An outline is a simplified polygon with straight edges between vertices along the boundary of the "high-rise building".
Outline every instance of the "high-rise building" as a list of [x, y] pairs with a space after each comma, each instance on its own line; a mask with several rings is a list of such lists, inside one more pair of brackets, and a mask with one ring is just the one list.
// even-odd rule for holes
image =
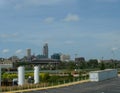
[[60, 60], [63, 61], [67, 62], [70, 61], [70, 55], [66, 54], [68, 55], [63, 54], [60, 56]]
[[31, 49], [27, 49], [26, 53], [27, 59], [30, 59], [31, 57]]
[[75, 57], [75, 62], [85, 62], [85, 58], [83, 57], [77, 57], [76, 59]]
[[43, 45], [43, 54], [47, 59], [48, 57], [48, 43], [45, 43], [44, 47]]
[[51, 59], [55, 59], [60, 60], [60, 58], [61, 54], [59, 53], [53, 53], [55, 54], [51, 55]]

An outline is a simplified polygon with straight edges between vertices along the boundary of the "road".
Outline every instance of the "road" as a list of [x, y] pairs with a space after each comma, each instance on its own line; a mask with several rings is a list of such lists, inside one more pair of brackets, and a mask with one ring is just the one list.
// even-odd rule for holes
[[117, 78], [108, 80], [107, 80], [99, 82], [90, 82], [74, 85], [61, 88], [54, 89], [42, 90], [38, 91], [24, 92], [25, 93], [120, 93], [120, 77]]

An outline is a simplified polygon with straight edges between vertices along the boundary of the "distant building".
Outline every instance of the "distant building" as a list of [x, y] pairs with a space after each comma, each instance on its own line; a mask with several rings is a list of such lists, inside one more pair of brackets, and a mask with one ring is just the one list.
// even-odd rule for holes
[[27, 49], [26, 54], [27, 57], [31, 57], [31, 49]]
[[37, 60], [33, 60], [29, 63], [36, 64], [56, 64], [57, 62], [57, 64], [61, 62], [55, 59], [46, 58], [44, 59], [45, 58]]
[[117, 62], [119, 60], [108, 59], [110, 60], [98, 60], [98, 63], [105, 62], [103, 63], [108, 63]]
[[70, 55], [61, 54], [63, 55], [60, 56], [60, 60], [64, 62], [65, 60], [66, 62], [70, 61]]
[[31, 49], [27, 49], [26, 52], [26, 56], [28, 61], [32, 60], [31, 59]]
[[0, 59], [0, 64], [12, 64], [13, 63], [11, 59]]
[[8, 58], [12, 60], [12, 62], [18, 62], [19, 60], [20, 59], [16, 56], [11, 56], [13, 57]]
[[85, 62], [85, 58], [83, 57], [77, 57], [76, 59], [75, 57], [75, 62]]
[[60, 60], [60, 58], [61, 54], [59, 53], [53, 53], [55, 54], [51, 55], [51, 59], [55, 59]]
[[47, 59], [48, 57], [48, 43], [45, 43], [44, 47], [43, 45], [43, 54]]
[[47, 57], [44, 55], [37, 55], [36, 58], [38, 59], [42, 59]]

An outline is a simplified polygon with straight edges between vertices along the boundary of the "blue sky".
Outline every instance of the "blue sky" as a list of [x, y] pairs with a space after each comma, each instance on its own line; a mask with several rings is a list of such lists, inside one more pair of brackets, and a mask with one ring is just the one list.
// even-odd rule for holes
[[9, 57], [15, 55], [19, 56], [20, 57], [24, 56], [27, 48], [31, 48], [32, 49], [32, 53], [38, 54], [42, 54], [42, 47], [46, 41], [47, 43], [48, 41], [49, 49], [49, 54], [57, 53], [70, 54], [73, 59], [76, 53], [79, 56], [85, 57], [87, 59], [95, 58], [100, 59], [104, 56], [104, 59], [112, 59], [110, 58], [120, 59], [120, 24], [120, 0], [0, 0], [0, 57]]

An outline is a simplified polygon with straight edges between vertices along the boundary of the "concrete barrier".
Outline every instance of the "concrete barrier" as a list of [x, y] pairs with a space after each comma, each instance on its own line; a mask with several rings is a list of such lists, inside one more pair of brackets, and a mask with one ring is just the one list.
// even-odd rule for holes
[[94, 71], [90, 72], [89, 75], [90, 81], [100, 81], [108, 79], [114, 78], [118, 76], [117, 71], [117, 69], [105, 69], [107, 70]]

